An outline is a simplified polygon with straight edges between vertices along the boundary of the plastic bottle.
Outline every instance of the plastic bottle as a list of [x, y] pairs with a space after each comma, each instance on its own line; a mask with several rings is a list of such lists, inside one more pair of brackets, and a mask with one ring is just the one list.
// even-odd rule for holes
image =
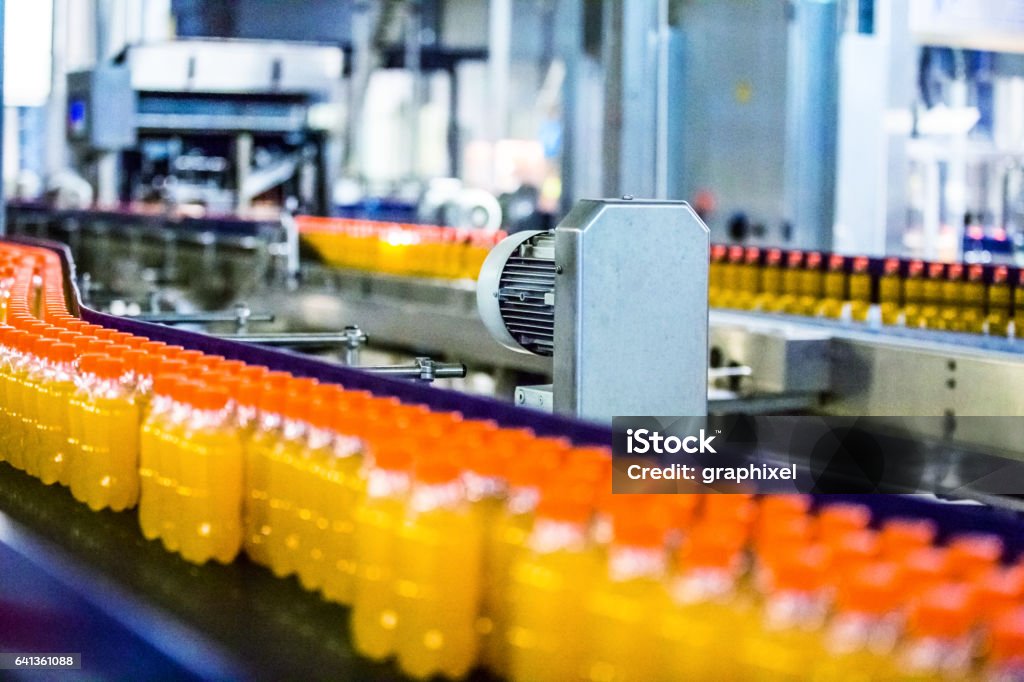
[[973, 655], [972, 628], [974, 621], [974, 606], [969, 588], [959, 584], [946, 584], [933, 589], [923, 595], [912, 611], [908, 624], [908, 635], [896, 654], [894, 675], [888, 679], [903, 680], [966, 679], [971, 672]]
[[72, 480], [72, 491], [76, 498], [97, 510], [108, 507], [118, 511], [134, 506], [137, 502], [139, 491], [138, 462], [138, 408], [131, 395], [120, 383], [125, 364], [118, 358], [100, 355], [82, 357], [82, 371], [94, 379], [84, 388], [79, 386], [76, 399], [83, 402], [81, 450], [85, 460], [78, 486]]
[[888, 520], [882, 524], [879, 536], [882, 544], [882, 553], [887, 560], [898, 561], [914, 550], [931, 547], [937, 533], [937, 529], [934, 523], [927, 519], [905, 518], [896, 517]]
[[743, 552], [746, 530], [738, 526], [707, 525], [698, 527], [684, 539], [677, 553], [677, 568], [666, 583], [662, 606], [655, 611], [658, 630], [658, 660], [663, 671], [661, 678], [669, 680], [739, 680], [741, 671], [736, 657], [709, 655], [732, 642], [743, 640], [752, 615], [749, 600], [745, 599], [740, 587], [745, 567]]
[[216, 384], [216, 374], [208, 383], [192, 392], [190, 413], [184, 425], [183, 444], [180, 450], [181, 462], [179, 469], [178, 494], [180, 517], [181, 556], [190, 562], [202, 564], [211, 559], [230, 564], [240, 551], [242, 542], [242, 446], [232, 418], [229, 392]]
[[807, 546], [776, 558], [771, 574], [771, 584], [764, 593], [761, 608], [760, 626], [753, 629], [740, 645], [740, 657], [744, 670], [744, 678], [763, 680], [801, 680], [821, 656], [821, 636], [829, 606], [826, 582], [827, 553], [821, 546]]
[[602, 574], [584, 601], [587, 621], [584, 632], [587, 643], [583, 678], [597, 682], [636, 680], [651, 680], [658, 676], [659, 665], [655, 625], [650, 617], [664, 606], [663, 584], [667, 574], [667, 555], [665, 545], [665, 527], [655, 521], [644, 507], [649, 505], [634, 503], [632, 513], [618, 509], [613, 522], [614, 539], [608, 550], [606, 571]]
[[245, 443], [246, 493], [243, 518], [245, 536], [244, 545], [247, 555], [256, 563], [268, 565], [269, 559], [267, 555], [270, 529], [267, 523], [268, 499], [267, 485], [268, 465], [275, 447], [281, 436], [282, 419], [281, 414], [282, 399], [292, 375], [280, 372], [271, 372], [264, 380], [258, 399], [258, 415], [250, 436]]
[[984, 575], [997, 566], [1002, 556], [1004, 549], [1002, 540], [996, 535], [981, 533], [972, 533], [954, 536], [947, 544], [949, 554], [951, 577], [958, 579], [967, 579], [980, 575]]
[[269, 532], [266, 536], [268, 565], [276, 576], [283, 577], [295, 573], [302, 552], [299, 516], [301, 501], [310, 498], [305, 485], [308, 462], [305, 451], [305, 444], [315, 379], [293, 379], [289, 384], [283, 403], [282, 412], [283, 419], [279, 438], [266, 453], [267, 509], [266, 525]]
[[532, 436], [526, 432], [502, 431], [497, 437], [495, 446], [489, 454], [497, 463], [503, 460], [507, 486], [507, 492], [500, 509], [491, 522], [484, 525], [485, 551], [485, 565], [482, 602], [482, 617], [478, 626], [482, 635], [482, 659], [496, 674], [505, 674], [508, 668], [509, 643], [503, 635], [510, 625], [508, 621], [510, 573], [527, 545], [542, 487], [558, 466], [558, 459], [550, 454], [522, 452], [522, 447]]
[[[175, 398], [186, 378], [178, 373], [185, 369], [184, 362], [163, 361], [153, 370], [156, 374], [150, 382], [152, 394], [140, 430], [140, 446], [139, 467], [140, 483], [139, 522], [144, 537], [149, 540], [155, 540], [163, 535], [164, 513], [164, 491], [174, 489], [161, 483], [161, 477], [166, 475], [169, 457], [171, 420], [176, 405]], [[180, 418], [184, 417], [184, 406], [178, 406]]]
[[354, 553], [357, 563], [354, 579], [351, 630], [355, 649], [363, 655], [374, 660], [385, 660], [395, 652], [398, 617], [395, 601], [394, 580], [399, 528], [403, 521], [406, 501], [411, 485], [409, 470], [416, 441], [384, 438], [379, 435], [370, 441], [370, 457], [365, 463], [366, 492], [355, 510]]
[[27, 397], [27, 378], [34, 361], [31, 350], [38, 335], [31, 333], [15, 336], [16, 352], [12, 359], [7, 392], [10, 429], [6, 445], [8, 462], [17, 469], [25, 470], [28, 463], [25, 448], [27, 441], [25, 429], [26, 421], [25, 405]]
[[588, 531], [592, 510], [585, 493], [560, 486], [546, 489], [536, 509], [536, 520], [527, 542], [527, 550], [512, 567], [509, 600], [509, 627], [505, 636], [509, 645], [508, 678], [521, 682], [557, 682], [581, 678], [583, 671], [584, 641], [582, 635], [586, 628], [587, 616], [582, 606], [602, 568], [599, 550], [590, 540]]
[[75, 389], [73, 364], [75, 357], [75, 349], [73, 345], [64, 343], [55, 343], [49, 346], [49, 357], [43, 366], [39, 383], [40, 389], [38, 397], [39, 461], [39, 477], [46, 485], [65, 480], [64, 472], [67, 459], [68, 431], [68, 408], [70, 399]]
[[358, 439], [343, 432], [350, 415], [346, 414], [345, 391], [337, 386], [322, 386], [310, 408], [309, 427], [306, 434], [303, 475], [306, 479], [303, 488], [309, 492], [299, 498], [300, 547], [304, 549], [297, 570], [300, 581], [307, 590], [321, 589], [329, 599], [345, 604], [351, 603], [354, 563], [352, 554], [353, 510], [362, 485], [359, 480], [362, 446]]
[[420, 443], [415, 465], [415, 479], [407, 501], [405, 517], [399, 529], [395, 568], [396, 611], [398, 615], [396, 651], [401, 671], [415, 678], [426, 679], [438, 674], [456, 678], [465, 676], [476, 662], [478, 651], [476, 621], [480, 603], [481, 584], [482, 540], [478, 517], [467, 498], [460, 472], [441, 447], [445, 441], [439, 439]]
[[53, 340], [44, 336], [36, 336], [29, 348], [22, 387], [21, 414], [21, 424], [20, 428], [25, 472], [35, 478], [40, 478], [40, 461], [43, 455], [43, 445], [40, 439], [41, 431], [40, 406], [44, 377]]
[[900, 585], [897, 568], [891, 564], [877, 564], [858, 568], [838, 590], [836, 609], [829, 621], [823, 636], [825, 655], [820, 658], [813, 670], [813, 679], [828, 682], [890, 679], [893, 674], [894, 655], [903, 630], [903, 616], [901, 612]]

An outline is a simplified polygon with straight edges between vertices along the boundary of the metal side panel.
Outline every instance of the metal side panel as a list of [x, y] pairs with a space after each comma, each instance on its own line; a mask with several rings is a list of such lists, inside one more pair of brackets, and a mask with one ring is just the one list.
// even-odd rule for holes
[[709, 238], [707, 228], [685, 202], [588, 200], [580, 202], [555, 230], [556, 246], [554, 393], [554, 411], [606, 422], [616, 415], [662, 414], [704, 415], [707, 408], [707, 339], [708, 319], [707, 288]]

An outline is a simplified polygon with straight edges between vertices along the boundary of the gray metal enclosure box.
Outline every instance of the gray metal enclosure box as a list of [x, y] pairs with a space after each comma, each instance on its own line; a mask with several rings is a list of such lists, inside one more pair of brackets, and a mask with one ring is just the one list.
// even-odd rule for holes
[[132, 87], [130, 70], [124, 66], [100, 66], [90, 71], [76, 72], [67, 74], [67, 131], [69, 143], [93, 150], [118, 151], [132, 148], [137, 142], [135, 117], [137, 96]]
[[579, 202], [555, 230], [556, 278], [555, 282], [554, 411], [597, 421], [610, 421], [613, 416], [658, 415], [702, 416], [707, 410], [708, 294], [709, 238], [708, 229], [686, 202], [634, 200], [587, 200]]

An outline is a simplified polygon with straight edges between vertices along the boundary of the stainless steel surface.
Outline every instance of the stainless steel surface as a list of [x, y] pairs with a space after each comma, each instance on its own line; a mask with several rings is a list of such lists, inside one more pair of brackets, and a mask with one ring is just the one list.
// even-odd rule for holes
[[189, 313], [178, 314], [172, 313], [156, 313], [135, 315], [130, 317], [138, 320], [157, 324], [174, 325], [233, 323], [241, 330], [246, 328], [251, 323], [271, 323], [275, 321], [275, 315], [266, 313], [252, 313], [246, 308], [241, 308], [235, 311], [219, 313], [215, 312]]
[[793, 230], [792, 245], [802, 248], [830, 249], [833, 234], [835, 190], [838, 62], [836, 54], [840, 28], [838, 0], [792, 0], [788, 4], [790, 16], [789, 22], [785, 175], [785, 193], [786, 217]]
[[344, 349], [343, 359], [345, 364], [351, 366], [359, 366], [360, 350], [369, 340], [366, 334], [357, 325], [350, 325], [345, 327], [342, 333], [344, 337], [343, 345]]
[[556, 283], [555, 292], [554, 411], [606, 422], [616, 415], [660, 414], [701, 415], [706, 413], [708, 317], [707, 288], [709, 245], [708, 229], [686, 203], [622, 199], [581, 201], [555, 230]]
[[773, 320], [761, 320], [756, 317], [712, 311], [709, 344], [712, 355], [721, 354], [721, 369], [726, 370], [733, 364], [750, 368], [749, 387], [753, 393], [802, 393], [819, 394], [828, 391], [831, 386], [831, 369], [830, 346], [832, 335], [829, 331]]

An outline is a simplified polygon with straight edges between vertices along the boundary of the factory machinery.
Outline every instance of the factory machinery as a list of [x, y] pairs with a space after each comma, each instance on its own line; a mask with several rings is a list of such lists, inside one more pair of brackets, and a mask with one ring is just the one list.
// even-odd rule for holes
[[[1017, 561], [1024, 535], [1016, 512], [888, 496], [610, 495], [609, 431], [605, 427], [389, 378], [271, 349], [97, 312], [81, 304], [68, 252], [57, 244], [22, 238], [1, 243], [0, 416], [4, 425], [0, 474], [0, 561], [29, 596], [49, 595], [48, 602], [5, 605], [3, 639], [33, 651], [80, 651], [83, 668], [102, 676], [140, 677], [359, 679], [501, 677], [521, 680], [696, 679], [819, 675], [834, 679], [937, 677], [1019, 679], [1024, 657], [1024, 575]], [[555, 234], [555, 258], [566, 273], [565, 252], [600, 250], [606, 229], [637, 213], [625, 201], [582, 204]], [[687, 216], [685, 204], [650, 204], [639, 209], [678, 219]], [[868, 646], [864, 633], [889, 633], [889, 647]], [[727, 640], [736, 655], [719, 655]]]

